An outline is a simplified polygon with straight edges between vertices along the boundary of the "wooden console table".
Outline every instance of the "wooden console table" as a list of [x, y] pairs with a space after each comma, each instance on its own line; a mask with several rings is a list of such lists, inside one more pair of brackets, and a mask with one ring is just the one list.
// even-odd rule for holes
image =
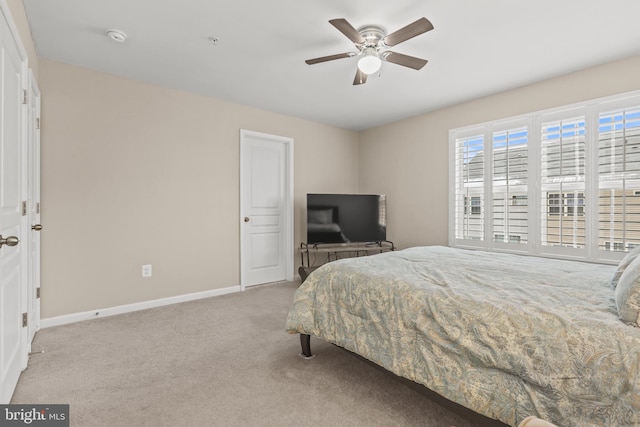
[[[324, 263], [333, 261], [342, 258], [357, 257], [396, 250], [392, 241], [384, 241], [374, 243], [356, 243], [334, 244], [313, 244], [301, 243], [300, 249], [301, 259], [301, 266], [298, 271], [303, 282], [310, 273]], [[315, 265], [318, 261], [317, 257], [323, 257], [319, 265]], [[313, 262], [311, 262], [311, 256], [313, 256]]]

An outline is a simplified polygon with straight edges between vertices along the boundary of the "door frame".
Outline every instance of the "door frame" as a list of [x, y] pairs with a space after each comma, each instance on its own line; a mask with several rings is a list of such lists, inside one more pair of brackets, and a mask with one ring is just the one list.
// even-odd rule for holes
[[29, 69], [27, 126], [26, 135], [27, 154], [25, 168], [27, 172], [27, 181], [25, 185], [27, 192], [26, 198], [27, 202], [27, 214], [28, 218], [25, 239], [29, 246], [27, 251], [27, 262], [28, 272], [27, 277], [28, 349], [31, 353], [31, 344], [36, 332], [40, 329], [40, 296], [41, 274], [40, 263], [41, 246], [40, 231], [32, 229], [34, 225], [40, 224], [41, 198], [41, 185], [40, 127], [41, 105], [41, 93], [32, 70]]
[[248, 262], [246, 254], [247, 249], [244, 244], [246, 229], [243, 224], [246, 209], [244, 201], [244, 187], [243, 168], [246, 167], [243, 163], [245, 158], [244, 153], [245, 140], [249, 138], [255, 138], [267, 141], [272, 140], [275, 144], [285, 144], [285, 195], [286, 199], [284, 203], [286, 213], [282, 230], [286, 233], [284, 255], [286, 258], [285, 279], [291, 282], [294, 278], [294, 215], [293, 148], [294, 140], [291, 138], [248, 130], [244, 129], [240, 129], [240, 215], [239, 219], [240, 229], [240, 288], [243, 292], [246, 288], [246, 269], [248, 266]]

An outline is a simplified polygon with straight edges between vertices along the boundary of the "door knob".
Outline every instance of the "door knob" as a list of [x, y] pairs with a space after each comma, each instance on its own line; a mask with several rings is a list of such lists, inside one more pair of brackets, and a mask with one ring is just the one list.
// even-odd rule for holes
[[43, 227], [42, 226], [41, 224], [34, 224], [36, 225], [32, 225], [31, 229], [35, 231], [41, 231]]
[[11, 236], [4, 238], [0, 235], [0, 248], [4, 245], [11, 246], [15, 246], [19, 243], [19, 239], [15, 236]]
[[250, 220], [250, 218], [248, 217], [244, 217], [244, 222], [249, 222]]

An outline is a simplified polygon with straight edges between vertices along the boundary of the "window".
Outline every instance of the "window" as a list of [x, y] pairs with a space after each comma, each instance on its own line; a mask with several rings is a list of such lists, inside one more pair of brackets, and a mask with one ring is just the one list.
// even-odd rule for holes
[[547, 246], [557, 246], [581, 248], [585, 246], [585, 225], [584, 218], [577, 214], [576, 205], [577, 194], [580, 190], [582, 207], [584, 209], [586, 124], [584, 115], [573, 117], [544, 121], [541, 125], [541, 159], [540, 167], [542, 200], [547, 200], [547, 206], [543, 205], [540, 230], [541, 244]]
[[562, 201], [560, 193], [547, 193], [547, 211], [548, 215], [560, 215], [561, 211], [561, 201]]
[[464, 214], [467, 215], [469, 214], [474, 215], [481, 215], [481, 196], [472, 196], [470, 197], [464, 196]]
[[575, 215], [580, 216], [584, 216], [584, 193], [579, 192], [577, 193], [547, 193], [547, 215], [554, 215], [573, 216]]
[[[509, 235], [507, 240], [511, 243], [520, 243], [521, 241], [521, 236], [517, 235]], [[494, 237], [494, 241], [497, 242], [504, 242], [505, 240], [505, 235], [501, 234], [495, 234]]]
[[[599, 204], [598, 233], [601, 248], [607, 251], [623, 251], [640, 243], [640, 108], [628, 108], [600, 113], [598, 119], [598, 150]], [[611, 245], [609, 241], [620, 242]]]
[[514, 206], [527, 206], [527, 197], [526, 195], [522, 195], [518, 196], [519, 195], [513, 195], [511, 201], [511, 205]]
[[[611, 241], [606, 241], [605, 240], [604, 245], [605, 250], [622, 251], [624, 250], [624, 243], [622, 242], [613, 242], [613, 245]], [[628, 248], [631, 249], [633, 248]]]
[[505, 250], [602, 261], [616, 261], [628, 251], [640, 245], [640, 91], [632, 93], [478, 125], [450, 131], [451, 174], [450, 245]]
[[483, 202], [484, 186], [484, 140], [483, 136], [474, 135], [460, 138], [455, 141], [455, 160], [456, 164], [455, 187], [455, 200], [456, 238], [472, 240], [484, 240]]
[[576, 215], [579, 216], [584, 216], [584, 193], [565, 193], [563, 196], [565, 203], [564, 215], [569, 216]]
[[473, 196], [470, 198], [471, 202], [470, 207], [470, 211], [471, 215], [481, 215], [481, 197], [477, 196]]
[[493, 166], [492, 173], [492, 224], [494, 233], [499, 233], [503, 236], [502, 240], [494, 239], [494, 241], [501, 241], [507, 243], [526, 243], [528, 235], [528, 225], [527, 221], [528, 211], [528, 130], [527, 126], [510, 128], [508, 125], [506, 129], [492, 131], [493, 144], [492, 149]]

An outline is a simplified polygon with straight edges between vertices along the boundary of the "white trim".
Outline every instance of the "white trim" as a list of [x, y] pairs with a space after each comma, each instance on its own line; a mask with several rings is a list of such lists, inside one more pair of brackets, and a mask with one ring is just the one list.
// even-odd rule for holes
[[28, 56], [25, 49], [19, 32], [12, 15], [11, 10], [8, 5], [6, 0], [0, 0], [0, 10], [6, 21], [9, 27], [9, 29], [14, 39], [14, 43], [17, 49], [19, 55], [21, 59], [25, 64], [25, 68], [28, 68]]
[[448, 169], [449, 167], [448, 179], [448, 246], [455, 246], [455, 225], [451, 223], [456, 219], [455, 210], [455, 205], [456, 197], [455, 192], [456, 188], [455, 159], [456, 152], [455, 137], [455, 130], [450, 129], [448, 133]]
[[73, 323], [93, 319], [106, 317], [170, 305], [185, 302], [240, 292], [241, 290], [239, 285], [235, 286], [181, 295], [129, 304], [101, 309], [64, 315], [43, 319], [41, 319], [40, 326], [41, 329]]
[[[40, 129], [36, 121], [40, 120], [41, 112], [41, 93], [39, 87], [32, 69], [28, 68], [28, 102], [26, 116], [26, 125], [27, 153], [26, 162], [29, 163], [26, 168], [28, 173], [31, 166], [38, 166], [34, 170], [37, 176], [31, 175], [27, 175], [27, 181], [31, 180], [35, 178], [34, 182], [29, 183], [37, 190], [34, 194], [29, 194], [28, 188], [24, 190], [27, 192], [27, 201], [29, 196], [33, 197], [32, 203], [39, 203], [41, 199], [41, 150]], [[41, 251], [37, 249], [35, 259], [32, 260], [34, 267], [34, 282], [28, 282], [27, 285], [32, 288], [27, 290], [28, 298], [27, 302], [28, 322], [28, 341], [29, 351], [31, 351], [31, 346], [34, 335], [40, 328], [40, 321], [41, 303], [40, 298], [36, 296], [37, 289], [40, 287], [41, 279]], [[41, 219], [39, 211], [34, 214], [34, 207], [32, 204], [29, 208], [27, 227], [33, 224], [40, 223]], [[31, 298], [35, 298], [35, 305], [34, 312], [30, 311], [33, 302]], [[35, 109], [35, 115], [32, 122], [32, 109]], [[32, 256], [32, 252], [28, 251], [27, 257]], [[29, 152], [33, 153], [29, 157]]]

